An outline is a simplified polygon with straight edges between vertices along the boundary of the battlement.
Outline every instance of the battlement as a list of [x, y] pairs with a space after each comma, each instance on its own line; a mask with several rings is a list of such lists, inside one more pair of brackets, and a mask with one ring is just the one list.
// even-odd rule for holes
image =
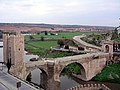
[[110, 89], [106, 86], [103, 84], [82, 84], [84, 85], [79, 85], [71, 88], [67, 90], [112, 90]]
[[22, 34], [3, 34], [3, 37], [10, 38], [11, 37], [15, 37], [13, 38], [18, 37], [24, 37], [24, 35]]

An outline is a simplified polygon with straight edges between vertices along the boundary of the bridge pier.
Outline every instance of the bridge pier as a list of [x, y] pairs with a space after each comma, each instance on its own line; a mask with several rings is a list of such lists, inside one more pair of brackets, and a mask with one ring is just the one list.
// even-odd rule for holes
[[45, 89], [46, 90], [47, 90], [47, 77], [46, 72], [45, 74], [42, 70], [42, 73], [40, 75], [40, 83], [41, 87]]
[[48, 80], [47, 88], [48, 86], [48, 88], [44, 90], [61, 90], [60, 87], [60, 82], [58, 81], [56, 81], [52, 78]]
[[54, 77], [55, 76], [55, 72], [54, 65], [55, 67], [54, 62], [48, 62], [47, 65], [47, 69], [48, 73], [47, 77], [46, 74], [42, 73], [41, 78], [41, 85], [44, 89], [45, 90], [60, 90], [60, 81], [56, 81]]
[[45, 73], [41, 73], [41, 79], [40, 84], [41, 82], [41, 87], [45, 90], [60, 90], [60, 82], [59, 81], [55, 81], [54, 79], [54, 75], [53, 73], [51, 77], [48, 76], [48, 78]]

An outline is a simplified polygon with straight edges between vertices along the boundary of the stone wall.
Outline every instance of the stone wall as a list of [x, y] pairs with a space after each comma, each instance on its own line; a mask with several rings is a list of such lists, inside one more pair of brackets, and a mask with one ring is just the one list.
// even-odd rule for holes
[[106, 86], [103, 84], [83, 84], [85, 85], [80, 85], [73, 87], [67, 90], [112, 90], [110, 89]]
[[80, 73], [82, 74], [78, 76], [82, 78], [80, 79], [87, 81], [89, 80], [101, 71], [106, 65], [106, 57], [109, 55], [106, 53], [90, 53], [88, 54], [79, 55], [66, 57], [62, 58], [59, 58], [55, 59], [55, 68], [56, 76], [54, 76], [58, 79], [59, 76], [64, 68], [68, 65], [72, 63], [76, 63], [83, 68], [80, 70], [84, 71]]
[[4, 57], [4, 62], [7, 63], [8, 59], [12, 58], [11, 59], [11, 61], [13, 65], [18, 65], [23, 63], [24, 55], [24, 36], [20, 34], [14, 35], [10, 35], [7, 34], [3, 35], [3, 51], [4, 55], [3, 53]]
[[23, 78], [24, 76], [25, 75], [21, 72], [24, 72], [25, 68], [24, 59], [24, 35], [20, 34], [13, 35], [5, 34], [3, 36], [3, 51], [4, 55], [3, 53], [4, 57], [4, 63], [7, 64], [8, 60], [11, 60], [11, 65], [12, 65], [10, 69], [10, 73], [18, 77]]

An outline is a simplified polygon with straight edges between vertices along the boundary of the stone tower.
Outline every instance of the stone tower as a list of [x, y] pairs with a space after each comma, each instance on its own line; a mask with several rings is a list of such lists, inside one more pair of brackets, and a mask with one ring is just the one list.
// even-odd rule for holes
[[111, 54], [113, 54], [113, 41], [109, 40], [105, 40], [107, 41], [103, 41], [102, 48], [103, 52]]
[[113, 41], [109, 40], [105, 40], [104, 42], [103, 40], [102, 47], [102, 51], [106, 53], [109, 53], [109, 59], [112, 59], [113, 57]]
[[10, 71], [13, 72], [14, 72], [18, 71], [18, 67], [16, 66], [19, 66], [19, 71], [20, 69], [20, 65], [21, 67], [21, 69], [24, 64], [23, 59], [24, 61], [24, 35], [20, 34], [12, 35], [4, 34], [3, 37], [3, 55], [4, 63], [7, 64], [9, 59], [10, 61], [12, 66]]

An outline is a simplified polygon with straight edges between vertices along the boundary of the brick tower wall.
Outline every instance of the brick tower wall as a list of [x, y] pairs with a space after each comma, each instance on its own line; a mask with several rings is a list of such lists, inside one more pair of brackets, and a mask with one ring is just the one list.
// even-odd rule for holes
[[18, 65], [23, 63], [24, 55], [24, 35], [18, 34], [16, 35], [3, 35], [3, 52], [4, 58], [3, 58], [6, 65], [8, 59], [12, 58], [11, 59], [11, 63], [14, 65]]

